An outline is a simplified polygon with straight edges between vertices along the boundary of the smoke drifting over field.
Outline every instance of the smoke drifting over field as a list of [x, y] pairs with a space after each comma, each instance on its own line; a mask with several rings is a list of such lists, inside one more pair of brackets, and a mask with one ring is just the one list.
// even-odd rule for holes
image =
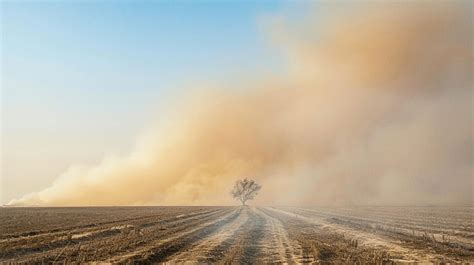
[[418, 4], [400, 3], [336, 9], [328, 7], [325, 19], [308, 17], [304, 24], [280, 21], [272, 29], [272, 35], [288, 55], [288, 75], [278, 77], [262, 76], [260, 81], [236, 84], [236, 89], [198, 89], [171, 110], [173, 118], [139, 141], [135, 151], [128, 157], [107, 158], [100, 165], [90, 168], [73, 167], [57, 179], [49, 188], [10, 202], [16, 205], [120, 205], [155, 204], [165, 205], [230, 204], [229, 190], [237, 177], [253, 177], [263, 185], [257, 204], [472, 204], [472, 120], [471, 61], [472, 14], [469, 4]]

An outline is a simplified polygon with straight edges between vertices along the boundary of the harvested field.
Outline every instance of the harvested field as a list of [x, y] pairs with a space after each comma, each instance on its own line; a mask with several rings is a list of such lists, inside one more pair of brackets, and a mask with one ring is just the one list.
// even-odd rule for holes
[[283, 263], [342, 262], [376, 263], [393, 261], [400, 262], [468, 262], [474, 260], [474, 232], [472, 220], [474, 207], [443, 208], [439, 207], [361, 207], [339, 208], [314, 207], [151, 207], [80, 207], [76, 208], [0, 208], [0, 262], [102, 262], [107, 263], [152, 262], [182, 262], [189, 261], [209, 263], [217, 262], [260, 263], [278, 262]]

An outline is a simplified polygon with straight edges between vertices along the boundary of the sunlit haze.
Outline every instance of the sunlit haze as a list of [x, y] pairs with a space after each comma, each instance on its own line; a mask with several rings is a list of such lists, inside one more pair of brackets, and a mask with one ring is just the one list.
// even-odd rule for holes
[[235, 179], [249, 176], [264, 186], [254, 203], [264, 205], [472, 205], [472, 17], [469, 3], [408, 2], [353, 4], [278, 2], [145, 2], [138, 4], [126, 2], [55, 2], [35, 3], [7, 1], [1, 3], [2, 45], [2, 140], [1, 203], [13, 205], [91, 206], [98, 205], [227, 205], [235, 203], [228, 194]]

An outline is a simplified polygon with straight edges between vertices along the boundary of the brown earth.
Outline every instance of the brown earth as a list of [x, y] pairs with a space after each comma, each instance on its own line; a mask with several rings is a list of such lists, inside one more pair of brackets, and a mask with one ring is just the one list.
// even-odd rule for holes
[[432, 262], [474, 262], [474, 233], [472, 221], [473, 207], [335, 207], [165, 207], [79, 207], [74, 208], [0, 208], [0, 263], [41, 262], [56, 263], [79, 262], [128, 263], [184, 262], [215, 263], [304, 263], [327, 262], [341, 263]]

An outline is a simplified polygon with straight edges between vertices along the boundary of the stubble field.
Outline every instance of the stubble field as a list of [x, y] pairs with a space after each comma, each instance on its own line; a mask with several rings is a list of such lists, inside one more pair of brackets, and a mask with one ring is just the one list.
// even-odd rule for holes
[[474, 262], [474, 250], [473, 207], [303, 207], [248, 207], [88, 207], [66, 208], [0, 208], [0, 262], [41, 262], [56, 263], [74, 262], [136, 263], [173, 262], [269, 263], [359, 262], [363, 263], [400, 262]]

